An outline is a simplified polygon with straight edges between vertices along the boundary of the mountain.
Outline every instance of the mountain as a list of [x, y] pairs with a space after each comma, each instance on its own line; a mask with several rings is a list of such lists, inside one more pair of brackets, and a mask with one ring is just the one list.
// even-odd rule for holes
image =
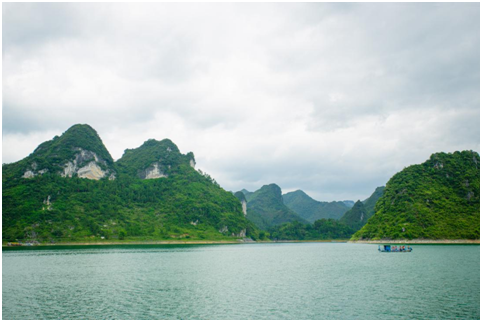
[[221, 188], [210, 176], [194, 169], [195, 160], [193, 153], [183, 154], [171, 140], [148, 140], [139, 148], [126, 150], [121, 159], [115, 163], [94, 129], [87, 125], [74, 125], [59, 137], [41, 144], [32, 154], [20, 161], [2, 166], [2, 222], [3, 241], [25, 240], [48, 241], [99, 241], [104, 239], [157, 240], [174, 239], [221, 240], [245, 237], [258, 238], [258, 232], [254, 225], [245, 218], [241, 204], [235, 196]]
[[343, 203], [349, 208], [353, 207], [355, 203], [354, 201], [350, 200], [344, 200]]
[[36, 148], [33, 153], [26, 158], [16, 163], [5, 165], [4, 178], [11, 179], [21, 177], [28, 179], [47, 174], [57, 174], [63, 177], [69, 177], [76, 176], [80, 178], [85, 178], [97, 180], [106, 177], [114, 179], [116, 175], [114, 168], [114, 161], [105, 147], [97, 133], [93, 128], [88, 125], [84, 125], [79, 124], [71, 127], [64, 133], [60, 137], [56, 136], [51, 140], [43, 143]]
[[421, 164], [409, 166], [392, 177], [387, 184], [382, 197], [376, 203], [374, 216], [370, 218], [365, 226], [353, 236], [351, 240], [404, 239], [480, 239], [480, 155], [472, 150], [452, 153], [437, 153], [432, 155], [429, 160]]
[[265, 185], [247, 197], [248, 202], [247, 205], [247, 218], [255, 224], [258, 228], [266, 230], [270, 227], [289, 222], [298, 221], [306, 225], [307, 221], [298, 216], [295, 212], [290, 209], [283, 203], [283, 199], [280, 187], [275, 184], [271, 184], [269, 185]]
[[340, 223], [344, 224], [348, 226], [356, 231], [365, 225], [369, 218], [373, 216], [374, 212], [374, 208], [378, 200], [383, 194], [385, 187], [377, 187], [376, 189], [369, 198], [365, 199], [363, 202], [359, 200], [355, 203], [352, 208], [347, 211], [340, 219]]
[[339, 222], [348, 226], [356, 231], [365, 225], [368, 219], [368, 212], [366, 208], [362, 202], [358, 200], [351, 209], [350, 209], [340, 218]]
[[377, 201], [383, 194], [385, 188], [386, 187], [382, 186], [381, 187], [377, 187], [375, 191], [373, 192], [371, 196], [363, 201], [364, 206], [367, 212], [368, 218], [370, 218], [375, 213], [374, 209]]
[[246, 190], [247, 189], [243, 189], [239, 192], [243, 193], [246, 199], [246, 201], [249, 201], [254, 193]]
[[302, 218], [313, 224], [317, 220], [322, 218], [339, 220], [348, 209], [344, 202], [321, 202], [313, 199], [300, 189], [296, 191], [287, 193], [283, 195], [284, 204], [289, 208], [294, 211]]
[[182, 166], [188, 166], [195, 167], [195, 159], [192, 151], [185, 155], [181, 154], [177, 146], [171, 140], [167, 139], [160, 141], [152, 139], [145, 141], [139, 148], [133, 149], [126, 149], [122, 157], [116, 163], [120, 173], [125, 175], [142, 179], [153, 179], [166, 177], [180, 172], [183, 168]]
[[234, 196], [241, 202], [243, 214], [246, 216], [247, 214], [247, 201], [243, 192], [239, 191], [239, 192], [234, 193]]

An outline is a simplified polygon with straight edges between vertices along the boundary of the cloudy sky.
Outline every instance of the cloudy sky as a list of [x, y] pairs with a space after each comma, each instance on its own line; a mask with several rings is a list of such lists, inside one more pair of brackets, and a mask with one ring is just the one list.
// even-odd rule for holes
[[432, 153], [471, 149], [480, 153], [480, 3], [330, 4], [326, 3], [264, 4], [191, 4], [3, 3], [2, 22], [3, 68], [2, 157], [5, 164], [27, 157], [40, 143], [61, 134], [73, 124], [88, 123], [97, 130], [114, 159], [120, 158], [125, 148], [136, 148], [149, 138], [173, 140], [184, 154], [193, 150], [199, 168], [213, 176], [225, 189], [235, 191], [245, 188], [254, 191], [264, 184], [277, 183], [285, 192], [301, 189], [316, 199], [324, 201], [367, 198], [377, 186], [383, 185], [397, 172], [409, 165], [424, 162]]

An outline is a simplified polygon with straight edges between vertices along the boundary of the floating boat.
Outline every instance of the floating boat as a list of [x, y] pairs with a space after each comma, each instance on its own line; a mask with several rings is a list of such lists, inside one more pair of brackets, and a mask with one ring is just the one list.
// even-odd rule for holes
[[383, 245], [383, 249], [382, 247], [381, 249], [379, 244], [378, 251], [381, 252], [411, 252], [412, 250], [412, 248], [410, 246], [406, 245], [397, 246], [391, 245]]

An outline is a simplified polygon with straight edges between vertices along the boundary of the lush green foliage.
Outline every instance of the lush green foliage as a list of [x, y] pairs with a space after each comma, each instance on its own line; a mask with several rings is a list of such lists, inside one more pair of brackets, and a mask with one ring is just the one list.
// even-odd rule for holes
[[[18, 162], [10, 164], [2, 165], [3, 179], [8, 180], [22, 176], [26, 170], [32, 170], [32, 164], [36, 164], [36, 170], [48, 170], [49, 173], [57, 173], [62, 172], [64, 165], [68, 162], [73, 160], [78, 152], [78, 148], [89, 151], [95, 152], [106, 164], [100, 162], [99, 166], [105, 170], [105, 169], [114, 167], [114, 162], [112, 158], [102, 142], [96, 131], [88, 125], [77, 124], [70, 128], [60, 136], [55, 136], [52, 140], [44, 142], [37, 147], [34, 152], [24, 159]], [[82, 167], [84, 163], [77, 166]]]
[[318, 219], [326, 218], [324, 219], [340, 219], [349, 208], [342, 201], [324, 202], [317, 201], [308, 196], [304, 191], [299, 190], [282, 195], [284, 203], [288, 208], [294, 211], [302, 218], [313, 224]]
[[142, 178], [143, 171], [144, 171], [155, 163], [159, 164], [159, 169], [163, 174], [170, 175], [179, 171], [180, 164], [185, 164], [189, 165], [191, 159], [194, 163], [194, 154], [191, 152], [186, 155], [181, 154], [178, 148], [171, 140], [167, 139], [160, 141], [152, 139], [146, 141], [143, 145], [135, 149], [126, 149], [123, 156], [116, 163], [120, 175], [124, 174], [129, 176]]
[[385, 186], [380, 186], [382, 187], [377, 187], [370, 197], [363, 201], [364, 206], [367, 212], [367, 215], [369, 219], [375, 212], [375, 206], [378, 200], [379, 199], [380, 199], [384, 192]]
[[[198, 239], [215, 240], [235, 238], [245, 234], [254, 239], [259, 238], [257, 228], [244, 217], [239, 200], [232, 194], [224, 190], [208, 175], [194, 169], [188, 163], [195, 158], [192, 154], [182, 155], [174, 144], [168, 140], [158, 142], [151, 139], [141, 147], [126, 153], [119, 163], [120, 174], [116, 180], [101, 179], [97, 181], [75, 177], [65, 179], [52, 171], [28, 179], [22, 178], [23, 168], [30, 163], [32, 155], [14, 164], [4, 165], [2, 169], [3, 177], [2, 214], [3, 222], [2, 230], [4, 241], [23, 240], [54, 241], [79, 241], [109, 239], [131, 240], [136, 239]], [[103, 150], [86, 141], [93, 140], [91, 136], [84, 137], [82, 132], [79, 140], [67, 140], [63, 136], [42, 144], [46, 151], [71, 151], [74, 146], [97, 152]], [[161, 163], [172, 166], [167, 168], [169, 176], [164, 178], [143, 180], [136, 175], [146, 165], [150, 165], [152, 155]], [[39, 163], [52, 159], [51, 154], [42, 152], [42, 154], [34, 154]], [[69, 128], [69, 134], [72, 129], [84, 130], [85, 126]], [[56, 148], [50, 142], [64, 142]], [[67, 154], [61, 158], [70, 160]], [[166, 145], [172, 149], [168, 154]], [[142, 163], [143, 158], [149, 159]]]
[[368, 216], [368, 212], [362, 202], [358, 200], [351, 209], [346, 212], [340, 219], [340, 223], [344, 224], [348, 226], [356, 231], [362, 227], [367, 222]]
[[270, 227], [288, 222], [298, 221], [304, 224], [308, 222], [284, 205], [280, 187], [275, 184], [270, 184], [262, 187], [254, 193], [249, 193], [247, 197], [248, 202], [247, 205], [247, 218], [255, 224], [260, 229], [266, 229]]
[[235, 193], [234, 194], [234, 195], [239, 201], [244, 202], [242, 201], [247, 202], [246, 198], [243, 192], [239, 191]]
[[364, 239], [480, 239], [480, 157], [477, 152], [469, 151], [457, 152], [452, 154], [441, 153], [433, 154], [427, 161], [420, 165], [413, 165], [406, 168], [392, 177], [387, 184], [383, 195], [376, 204], [374, 216], [370, 218], [365, 226], [353, 236], [353, 240]]
[[244, 194], [246, 201], [250, 201], [253, 194], [255, 193], [251, 192], [247, 191], [249, 190], [244, 189], [243, 188], [240, 192]]
[[355, 230], [333, 219], [321, 219], [314, 222], [314, 224], [304, 224], [297, 222], [286, 223], [279, 226], [271, 227], [269, 231], [271, 239], [276, 240], [320, 240], [343, 239], [349, 239], [355, 231]]

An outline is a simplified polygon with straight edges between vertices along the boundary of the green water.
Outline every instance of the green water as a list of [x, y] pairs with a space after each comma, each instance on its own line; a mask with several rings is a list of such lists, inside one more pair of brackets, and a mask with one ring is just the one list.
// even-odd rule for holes
[[379, 253], [376, 245], [365, 245], [338, 243], [286, 243], [278, 244], [218, 245], [202, 246], [97, 246], [45, 248], [4, 249], [2, 255], [3, 319], [480, 319], [480, 246], [414, 246], [413, 253]]

